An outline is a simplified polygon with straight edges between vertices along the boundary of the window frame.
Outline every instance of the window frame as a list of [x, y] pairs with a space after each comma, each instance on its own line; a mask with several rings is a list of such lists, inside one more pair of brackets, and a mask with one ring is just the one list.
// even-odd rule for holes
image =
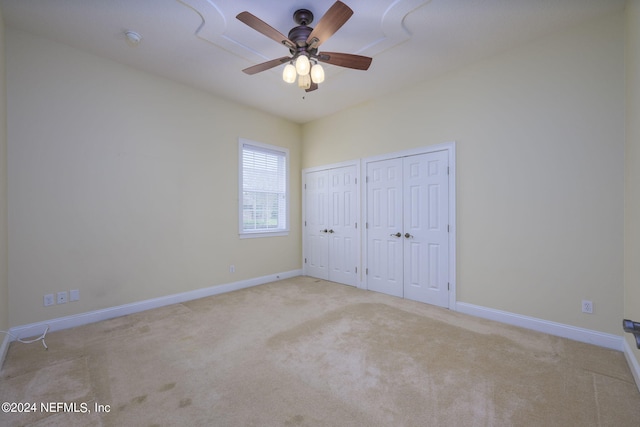
[[[238, 179], [238, 232], [240, 238], [254, 238], [267, 237], [288, 236], [290, 231], [290, 193], [289, 182], [290, 170], [289, 149], [284, 147], [276, 146], [250, 140], [243, 138], [239, 138], [238, 147], [238, 166], [239, 170]], [[267, 151], [275, 152], [283, 155], [285, 159], [285, 189], [284, 228], [271, 229], [261, 229], [254, 231], [244, 229], [244, 168], [243, 161], [244, 153], [243, 151], [245, 146], [253, 147]]]

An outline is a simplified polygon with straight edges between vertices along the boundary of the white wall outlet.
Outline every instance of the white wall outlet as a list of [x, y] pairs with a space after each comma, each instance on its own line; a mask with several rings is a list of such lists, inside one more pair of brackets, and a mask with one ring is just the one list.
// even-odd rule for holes
[[593, 312], [593, 302], [588, 300], [583, 300], [582, 303], [582, 312], [585, 313], [592, 314]]
[[230, 265], [229, 268], [229, 272], [231, 273], [235, 273], [235, 265]]
[[77, 290], [70, 290], [69, 301], [73, 302], [74, 301], [79, 301], [80, 299], [80, 294], [79, 290], [75, 289]]
[[63, 304], [68, 302], [68, 293], [67, 291], [57, 292], [57, 304]]
[[46, 294], [48, 295], [44, 295], [44, 306], [50, 306], [55, 304], [54, 294]]

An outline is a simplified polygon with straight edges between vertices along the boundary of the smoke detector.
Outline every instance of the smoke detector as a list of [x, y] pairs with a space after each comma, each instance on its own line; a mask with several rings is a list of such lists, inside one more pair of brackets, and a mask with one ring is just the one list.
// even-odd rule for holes
[[126, 39], [127, 43], [131, 46], [137, 46], [140, 42], [142, 40], [142, 36], [136, 32], [128, 30], [124, 32]]

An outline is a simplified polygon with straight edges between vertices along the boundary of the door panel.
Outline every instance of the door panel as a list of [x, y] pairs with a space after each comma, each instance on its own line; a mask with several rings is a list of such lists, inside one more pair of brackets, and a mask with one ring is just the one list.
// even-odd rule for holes
[[404, 226], [403, 230], [404, 246], [404, 270], [407, 275], [404, 284], [404, 298], [421, 301], [421, 292], [427, 282], [428, 266], [424, 263], [427, 251], [425, 237], [425, 228], [427, 202], [424, 178], [426, 174], [426, 155], [418, 155], [403, 158], [404, 186]]
[[368, 225], [367, 232], [368, 257], [367, 264], [368, 268], [367, 283], [368, 289], [396, 296], [403, 296], [403, 269], [402, 258], [403, 254], [402, 227], [402, 159], [393, 159], [383, 161], [368, 163], [367, 168], [368, 181], [367, 186], [367, 221]]
[[329, 194], [329, 229], [328, 233], [329, 245], [329, 280], [343, 284], [356, 285], [356, 272], [358, 249], [356, 245], [357, 237], [357, 175], [356, 166], [349, 166], [328, 170]]
[[448, 220], [448, 152], [441, 151], [404, 158], [405, 198], [405, 232], [410, 234], [405, 239], [405, 251], [409, 256], [404, 257], [405, 271], [411, 274], [405, 282], [404, 296], [406, 298], [436, 305], [448, 307]]
[[329, 276], [328, 265], [328, 234], [323, 230], [328, 230], [327, 215], [328, 206], [327, 199], [327, 175], [326, 171], [306, 173], [305, 178], [306, 192], [305, 213], [306, 217], [305, 222], [306, 244], [305, 259], [305, 271], [307, 275], [327, 280]]

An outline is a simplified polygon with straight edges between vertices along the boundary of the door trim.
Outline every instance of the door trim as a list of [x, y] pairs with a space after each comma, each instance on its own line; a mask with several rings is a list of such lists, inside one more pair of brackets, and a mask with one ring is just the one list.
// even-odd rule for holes
[[[450, 227], [449, 232], [449, 267], [448, 271], [449, 281], [449, 309], [457, 312], [456, 303], [456, 252], [457, 231], [456, 222], [456, 143], [454, 141], [428, 146], [422, 147], [374, 156], [361, 159], [360, 175], [361, 201], [360, 206], [365, 207], [359, 211], [361, 215], [360, 220], [360, 242], [366, 242], [366, 227], [365, 223], [367, 215], [366, 209], [367, 205], [366, 174], [368, 164], [373, 162], [430, 153], [440, 151], [446, 151], [448, 155], [449, 171], [449, 196], [448, 201], [449, 215], [448, 222]], [[361, 255], [360, 260], [362, 267], [362, 272], [359, 276], [358, 288], [367, 289], [367, 282], [365, 272], [368, 267], [367, 262], [368, 257], [366, 244], [361, 244]]]
[[362, 258], [361, 243], [362, 235], [362, 226], [361, 191], [362, 187], [361, 174], [361, 160], [353, 160], [303, 169], [301, 172], [302, 186], [301, 184], [302, 196], [302, 263], [302, 273], [307, 276], [307, 267], [305, 261], [307, 257], [307, 239], [305, 226], [306, 214], [306, 176], [308, 173], [324, 171], [345, 167], [355, 166], [356, 172], [356, 176], [359, 181], [356, 187], [356, 209], [358, 220], [358, 227], [360, 231], [357, 235], [357, 240], [356, 245], [357, 249], [356, 258], [357, 262], [356, 287], [360, 288], [363, 280], [362, 267], [363, 263]]

